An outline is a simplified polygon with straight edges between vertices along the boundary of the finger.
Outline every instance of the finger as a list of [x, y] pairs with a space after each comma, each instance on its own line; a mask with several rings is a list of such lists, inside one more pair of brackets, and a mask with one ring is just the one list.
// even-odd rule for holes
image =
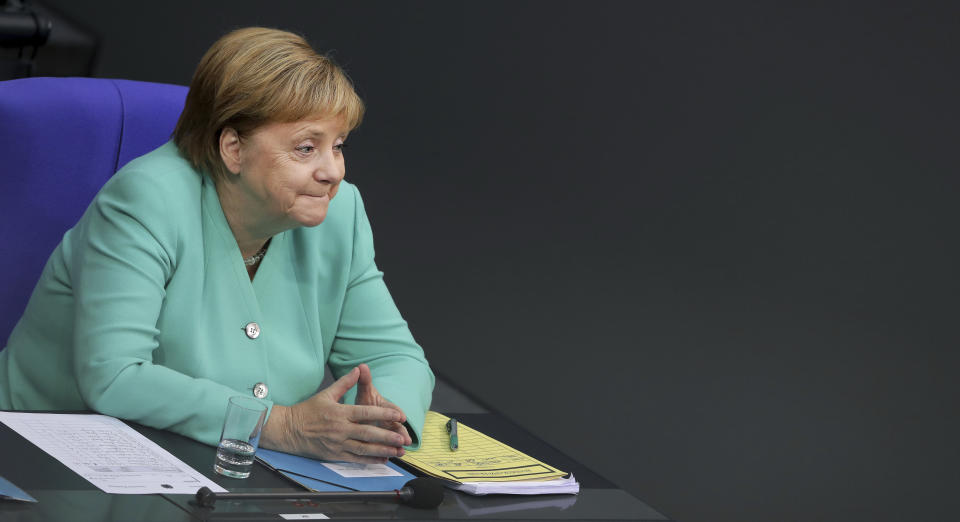
[[369, 367], [366, 363], [361, 363], [358, 367], [360, 374], [358, 381], [358, 385], [365, 386], [372, 385], [372, 375], [371, 371]]
[[378, 405], [379, 394], [373, 385], [372, 380], [372, 375], [368, 365], [361, 364], [357, 367], [360, 373], [358, 378], [357, 385], [356, 404], [371, 405]]
[[326, 389], [324, 391], [336, 401], [339, 401], [347, 391], [351, 389], [357, 382], [361, 371], [355, 367], [349, 372], [338, 379]]
[[365, 405], [347, 405], [349, 409], [347, 415], [349, 420], [356, 422], [405, 422], [405, 416], [402, 411], [396, 409], [377, 406]]
[[406, 427], [403, 423], [394, 422], [392, 423], [388, 423], [384, 428], [397, 433], [404, 439], [403, 444], [404, 446], [412, 444], [412, 440]]
[[369, 457], [388, 458], [401, 456], [405, 453], [404, 448], [359, 441], [347, 441], [344, 445], [344, 450], [353, 455], [364, 457]]
[[366, 424], [355, 424], [347, 435], [348, 439], [366, 443], [373, 443], [398, 448], [404, 445], [405, 439], [402, 435], [394, 431], [374, 425]]
[[406, 417], [401, 408], [395, 404], [387, 400], [381, 396], [379, 405], [383, 407], [388, 408], [394, 409], [402, 414], [403, 418], [398, 422], [406, 422]]

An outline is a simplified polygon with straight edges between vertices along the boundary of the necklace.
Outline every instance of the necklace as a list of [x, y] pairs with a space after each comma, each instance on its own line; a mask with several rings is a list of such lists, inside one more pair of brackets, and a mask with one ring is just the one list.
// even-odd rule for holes
[[261, 261], [265, 255], [268, 248], [269, 240], [259, 251], [252, 256], [248, 258], [243, 259], [245, 266], [249, 267], [255, 265]]

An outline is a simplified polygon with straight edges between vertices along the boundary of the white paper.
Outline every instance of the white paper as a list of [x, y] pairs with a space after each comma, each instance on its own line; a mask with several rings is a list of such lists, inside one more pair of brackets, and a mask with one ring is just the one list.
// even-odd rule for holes
[[330, 519], [326, 515], [318, 513], [302, 513], [300, 514], [279, 514], [277, 515], [286, 520], [307, 520], [326, 519]]
[[545, 481], [533, 481], [487, 482], [465, 482], [448, 486], [453, 489], [473, 495], [502, 494], [525, 495], [558, 494], [578, 494], [581, 487], [571, 473], [570, 477]]
[[[120, 494], [151, 494], [155, 493], [194, 494], [204, 485], [216, 493], [227, 491], [162, 448], [116, 418], [91, 414], [49, 414], [10, 412], [0, 412], [0, 421], [105, 492]], [[211, 463], [215, 457], [211, 450]]]
[[403, 476], [402, 474], [384, 464], [373, 464], [342, 462], [322, 462], [322, 465], [344, 477], [354, 478], [377, 477]]
[[[454, 495], [457, 503], [469, 517], [482, 518], [496, 518], [489, 515], [518, 511], [538, 509], [542, 510], [548, 508], [556, 510], [565, 510], [575, 505], [578, 499], [575, 495], [556, 496], [552, 495], [546, 497], [540, 496], [531, 496], [521, 497], [505, 504], [492, 503], [491, 505], [471, 506], [465, 501], [466, 495]], [[553, 515], [554, 520], [561, 520], [561, 516]]]

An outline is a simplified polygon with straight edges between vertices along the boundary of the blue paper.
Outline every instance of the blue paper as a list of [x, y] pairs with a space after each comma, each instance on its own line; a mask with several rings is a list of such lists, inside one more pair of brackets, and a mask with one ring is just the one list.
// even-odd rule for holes
[[256, 454], [257, 458], [267, 465], [291, 479], [314, 491], [387, 491], [400, 489], [415, 476], [389, 461], [385, 465], [400, 475], [385, 477], [346, 477], [324, 465], [324, 462], [335, 465], [344, 463], [321, 461], [265, 449], [258, 449]]
[[37, 502], [37, 500], [4, 478], [0, 476], [0, 499], [6, 499], [30, 502]]

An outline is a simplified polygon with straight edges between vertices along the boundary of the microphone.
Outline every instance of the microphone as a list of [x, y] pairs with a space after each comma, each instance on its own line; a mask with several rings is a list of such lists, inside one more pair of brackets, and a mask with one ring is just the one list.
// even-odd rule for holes
[[416, 508], [427, 509], [436, 508], [442, 502], [444, 494], [443, 485], [439, 480], [427, 477], [419, 477], [408, 481], [400, 490], [366, 492], [362, 491], [328, 492], [259, 493], [215, 493], [207, 487], [203, 487], [198, 490], [195, 497], [196, 503], [203, 507], [213, 508], [217, 499], [230, 500], [253, 499], [288, 500], [313, 499], [331, 501], [383, 501], [387, 502], [396, 501]]

